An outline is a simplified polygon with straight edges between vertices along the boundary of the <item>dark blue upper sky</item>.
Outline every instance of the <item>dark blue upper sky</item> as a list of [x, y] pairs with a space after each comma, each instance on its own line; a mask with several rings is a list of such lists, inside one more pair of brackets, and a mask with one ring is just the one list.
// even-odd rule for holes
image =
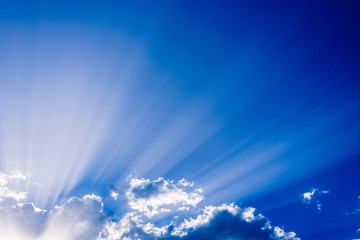
[[[91, 191], [106, 195], [106, 184], [120, 183], [130, 174], [151, 178], [189, 179], [203, 187], [207, 204], [215, 204], [236, 202], [255, 207], [277, 225], [284, 225], [303, 239], [359, 239], [360, 213], [353, 213], [360, 205], [360, 146], [360, 59], [360, 1], [188, 1], [0, 1], [0, 93], [2, 134], [3, 138], [1, 170], [22, 166], [29, 171], [37, 171], [32, 165], [43, 166], [47, 156], [62, 155], [52, 164], [46, 165], [58, 170], [59, 165], [65, 173], [49, 182], [60, 184], [54, 191], [34, 198], [45, 207], [54, 204], [59, 198]], [[315, 188], [331, 192], [318, 197], [322, 207], [320, 212], [315, 205], [304, 204], [301, 196]], [[5, 157], [13, 157], [12, 150], [18, 158], [27, 157], [26, 164], [9, 162]], [[69, 161], [80, 157], [79, 163], [71, 165]], [[20, 150], [28, 143], [34, 144], [25, 151]], [[52, 144], [63, 148], [51, 146], [48, 140], [53, 137]], [[49, 178], [40, 174], [42, 180]]]

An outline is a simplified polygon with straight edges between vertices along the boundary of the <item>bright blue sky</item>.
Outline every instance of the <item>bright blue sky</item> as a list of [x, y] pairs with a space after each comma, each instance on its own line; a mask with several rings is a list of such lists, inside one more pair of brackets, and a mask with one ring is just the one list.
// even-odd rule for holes
[[[43, 187], [40, 191], [27, 186], [29, 200], [44, 209], [50, 209], [72, 197], [93, 193], [103, 197], [105, 211], [120, 215], [128, 211], [124, 200], [114, 201], [110, 195], [109, 184], [113, 184], [120, 193], [124, 193], [129, 176], [154, 180], [160, 177], [177, 181], [184, 178], [203, 189], [205, 198], [199, 206], [235, 203], [254, 207], [274, 224], [294, 232], [302, 239], [359, 239], [360, 225], [360, 184], [359, 163], [360, 117], [359, 4], [354, 1], [337, 2], [333, 1], [224, 1], [37, 1], [1, 1], [0, 7], [0, 172], [21, 171]], [[319, 195], [307, 203], [303, 200], [304, 193], [313, 190]], [[154, 219], [161, 224], [166, 217]]]

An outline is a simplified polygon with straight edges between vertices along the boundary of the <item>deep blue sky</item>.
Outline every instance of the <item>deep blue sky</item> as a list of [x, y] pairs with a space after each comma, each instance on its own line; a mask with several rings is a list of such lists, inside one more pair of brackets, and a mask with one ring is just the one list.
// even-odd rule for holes
[[[52, 200], [38, 200], [45, 206], [59, 196], [78, 195], [91, 191], [106, 195], [106, 184], [120, 184], [130, 174], [152, 178], [163, 177], [179, 180], [183, 177], [194, 181], [204, 189], [207, 203], [236, 202], [255, 207], [277, 225], [283, 225], [303, 239], [346, 239], [359, 238], [360, 214], [345, 214], [360, 207], [360, 146], [360, 59], [360, 2], [356, 1], [61, 1], [0, 1], [0, 93], [3, 142], [15, 142], [1, 148], [21, 149], [22, 144], [33, 143], [33, 147], [21, 156], [31, 156], [22, 167], [32, 169], [31, 164], [44, 164], [33, 159], [38, 149], [50, 149], [46, 155], [63, 153], [58, 148], [44, 146], [50, 136], [56, 136], [54, 143], [72, 150], [65, 158], [75, 159], [84, 152], [88, 153], [79, 164], [70, 165], [59, 157], [56, 167], [68, 165]], [[301, 195], [313, 188], [329, 190], [330, 194], [321, 196], [322, 210], [302, 202]], [[14, 166], [5, 159], [6, 153], [1, 160], [1, 169], [10, 169]], [[15, 131], [20, 126], [31, 131], [19, 133]], [[17, 145], [17, 139], [24, 139], [24, 135], [29, 139]]]

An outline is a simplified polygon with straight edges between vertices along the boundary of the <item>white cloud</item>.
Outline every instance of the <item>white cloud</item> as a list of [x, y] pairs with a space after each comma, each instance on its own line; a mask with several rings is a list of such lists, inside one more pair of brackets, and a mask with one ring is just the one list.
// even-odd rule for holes
[[0, 171], [0, 208], [5, 207], [3, 206], [15, 205], [18, 201], [23, 200], [26, 198], [26, 192], [22, 191], [16, 191], [15, 188], [19, 183], [25, 181], [26, 177], [20, 172], [13, 172], [9, 174], [1, 173]]
[[156, 180], [131, 178], [129, 184], [130, 186], [126, 193], [126, 194], [130, 208], [139, 212], [150, 218], [158, 214], [173, 211], [180, 211], [187, 210], [191, 207], [196, 207], [199, 202], [203, 200], [202, 189], [199, 188], [189, 192], [184, 189], [193, 185], [182, 178], [176, 185], [173, 181], [166, 180], [163, 178], [159, 178]]
[[303, 201], [308, 204], [312, 203], [311, 202], [312, 197], [318, 189], [313, 189], [309, 192], [305, 192], [303, 195]]
[[[207, 206], [192, 217], [184, 219], [180, 217], [172, 218], [175, 222], [164, 223], [160, 226], [150, 218], [144, 216], [152, 216], [164, 211], [178, 212], [180, 208], [188, 214], [192, 214], [189, 210], [197, 205], [203, 198], [201, 189], [193, 189], [194, 184], [183, 179], [176, 183], [162, 178], [155, 180], [133, 178], [129, 182], [130, 186], [126, 193], [132, 211], [124, 214], [121, 218], [114, 216], [111, 221], [103, 210], [103, 202], [101, 197], [92, 194], [81, 197], [72, 197], [63, 203], [50, 210], [39, 209], [34, 203], [27, 202], [27, 193], [21, 188], [19, 183], [28, 181], [25, 176], [18, 172], [9, 174], [0, 173], [0, 198], [1, 202], [0, 209], [0, 239], [13, 240], [109, 240], [151, 240], [160, 239], [176, 240], [185, 239], [268, 239], [297, 240], [295, 232], [286, 232], [281, 228], [277, 227], [273, 228], [270, 223], [263, 215], [255, 213], [257, 209], [250, 207], [244, 208], [234, 204], [223, 204], [219, 206]], [[109, 187], [110, 194], [116, 193], [116, 197], [120, 196], [116, 186]]]
[[[206, 206], [203, 211], [203, 213], [199, 215], [195, 218], [185, 219], [183, 223], [178, 227], [174, 228], [173, 232], [171, 234], [175, 236], [182, 236], [180, 237], [187, 235], [190, 229], [194, 229], [194, 230], [200, 227], [209, 223], [211, 219], [213, 219], [215, 215], [219, 212], [224, 211], [226, 211], [234, 215], [238, 214], [240, 210], [241, 209], [237, 206], [233, 204], [227, 205], [228, 204], [224, 204], [216, 207], [212, 206]], [[241, 213], [245, 215], [245, 218], [248, 218], [247, 213], [248, 215], [248, 210], [245, 211]]]
[[[131, 240], [140, 239], [144, 240], [165, 239], [173, 240], [188, 239], [265, 239], [299, 240], [294, 232], [285, 232], [283, 228], [277, 227], [273, 228], [268, 220], [261, 214], [256, 214], [256, 209], [252, 207], [241, 207], [235, 204], [223, 204], [219, 206], [205, 206], [199, 213], [192, 217], [184, 219], [178, 216], [171, 219], [176, 220], [164, 225], [159, 226], [154, 222], [152, 222], [152, 216], [161, 212], [165, 209], [174, 212], [181, 208], [185, 211], [192, 207], [198, 203], [190, 204], [190, 196], [194, 191], [185, 188], [193, 187], [194, 184], [183, 179], [176, 183], [160, 178], [156, 180], [131, 178], [129, 182], [130, 186], [126, 192], [130, 206], [134, 211], [126, 214], [120, 219], [108, 220], [103, 230], [98, 236], [98, 240]], [[177, 206], [171, 209], [169, 206]], [[144, 218], [144, 215], [149, 217]]]
[[26, 202], [27, 193], [23, 189], [27, 179], [21, 172], [12, 172], [8, 174], [2, 173], [0, 171], [0, 239], [22, 239], [20, 240], [34, 239], [42, 230], [47, 215], [47, 211], [38, 208], [32, 203]]
[[93, 239], [102, 229], [105, 218], [103, 211], [103, 205], [102, 200], [99, 196], [93, 195], [85, 195], [84, 197], [80, 198], [75, 197], [71, 198], [63, 204], [54, 208], [48, 216], [46, 229], [39, 239], [43, 240], [52, 239], [56, 240], [69, 239], [84, 240]]
[[48, 211], [37, 208], [33, 203], [19, 203], [14, 206], [9, 206], [0, 210], [0, 239], [15, 240], [65, 240], [85, 240], [94, 239], [101, 230], [105, 219], [102, 210], [102, 202], [100, 197], [92, 195], [87, 195], [81, 198], [71, 198], [63, 204], [55, 207], [52, 211]]
[[111, 197], [113, 197], [116, 201], [118, 198], [119, 194], [116, 192], [112, 190], [110, 192]]
[[293, 232], [285, 232], [282, 228], [278, 227], [275, 227], [274, 230], [274, 235], [279, 239], [285, 240], [294, 239], [299, 239], [294, 237], [296, 237], [296, 234]]
[[120, 194], [118, 188], [112, 184], [108, 184], [110, 185], [107, 185], [107, 188], [109, 192], [111, 197], [115, 200], [118, 200], [120, 196]]
[[178, 225], [172, 222], [170, 224], [160, 227], [150, 222], [145, 223], [138, 214], [137, 212], [128, 213], [119, 222], [108, 221], [103, 231], [99, 236], [98, 240], [131, 240], [140, 239], [145, 240], [166, 239], [170, 240], [191, 239], [237, 239], [290, 240], [300, 240], [294, 232], [285, 232], [281, 227], [272, 227], [269, 221], [261, 214], [254, 215], [255, 208], [242, 208], [234, 204], [224, 204], [220, 206], [207, 206], [194, 218], [185, 219]]
[[14, 172], [9, 174], [0, 173], [0, 239], [15, 240], [65, 240], [85, 240], [94, 239], [96, 235], [100, 232], [105, 221], [104, 214], [102, 210], [103, 206], [102, 199], [94, 195], [86, 195], [81, 198], [73, 197], [61, 205], [55, 207], [50, 211], [44, 210], [36, 207], [34, 203], [27, 202], [27, 192], [22, 190], [29, 181], [21, 172]]
[[[254, 214], [256, 209], [251, 207], [241, 208], [233, 203], [231, 204], [224, 204], [220, 206], [206, 206], [200, 215], [195, 218], [185, 219], [183, 223], [179, 227], [175, 227], [171, 234], [171, 235], [176, 236], [185, 237], [190, 235], [200, 237], [206, 237], [209, 239], [210, 234], [220, 235], [226, 233], [231, 238], [257, 239], [257, 237], [262, 236], [262, 239], [292, 239], [297, 240], [295, 232], [286, 232], [281, 228], [278, 227], [272, 228], [269, 221], [261, 214]], [[213, 239], [218, 239], [217, 237], [213, 237]], [[252, 231], [247, 231], [252, 228]]]
[[187, 186], [193, 187], [194, 186], [194, 182], [190, 182], [183, 178], [177, 183], [177, 184], [184, 187], [189, 187]]
[[108, 221], [102, 231], [99, 235], [97, 239], [100, 240], [104, 239], [109, 240], [131, 240], [140, 239], [144, 240], [149, 239], [157, 239], [167, 234], [167, 230], [168, 226], [158, 227], [154, 224], [150, 222], [144, 223], [140, 216], [135, 212], [131, 212], [126, 214], [122, 219], [116, 222], [114, 221]]
[[319, 197], [320, 195], [329, 194], [330, 192], [331, 191], [324, 190], [320, 190], [317, 188], [313, 188], [308, 192], [306, 192], [302, 194], [303, 201], [305, 204], [309, 204], [309, 205], [314, 203], [319, 211], [321, 210], [321, 206], [322, 206], [320, 202]]
[[28, 240], [34, 239], [39, 236], [44, 227], [45, 221], [48, 213], [44, 210], [37, 209], [32, 203], [22, 203], [17, 205], [3, 207], [0, 211], [0, 239], [15, 240], [15, 239]]

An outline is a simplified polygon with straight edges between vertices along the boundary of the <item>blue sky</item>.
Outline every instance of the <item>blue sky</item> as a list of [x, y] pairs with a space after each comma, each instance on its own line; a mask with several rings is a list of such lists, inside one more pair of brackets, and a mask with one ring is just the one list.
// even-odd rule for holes
[[[360, 239], [360, 198], [359, 150], [360, 118], [359, 4], [353, 1], [304, 1], [300, 2], [280, 1], [75, 1], [1, 1], [0, 9], [0, 223], [9, 222], [0, 231], [0, 238], [15, 239], [207, 239], [337, 239]], [[24, 218], [30, 224], [23, 226]]]

